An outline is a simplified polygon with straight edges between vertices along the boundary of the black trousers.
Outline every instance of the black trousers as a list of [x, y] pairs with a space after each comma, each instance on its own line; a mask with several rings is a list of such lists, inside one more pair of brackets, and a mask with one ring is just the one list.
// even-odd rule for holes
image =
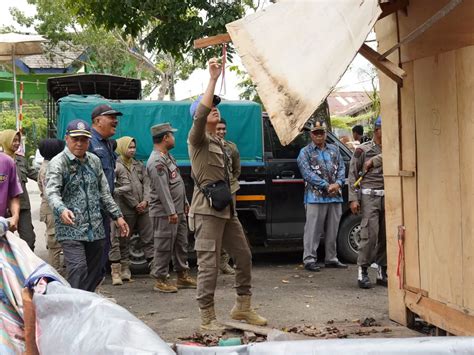
[[68, 281], [72, 287], [92, 292], [93, 293], [102, 275], [102, 259], [104, 251], [105, 239], [101, 239], [93, 242], [69, 240], [59, 242], [63, 249], [65, 263], [68, 275]]

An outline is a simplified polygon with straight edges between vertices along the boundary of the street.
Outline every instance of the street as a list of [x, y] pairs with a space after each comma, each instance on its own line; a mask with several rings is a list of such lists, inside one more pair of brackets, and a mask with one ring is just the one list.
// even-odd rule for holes
[[[356, 323], [372, 317], [380, 326], [395, 327], [388, 317], [387, 289], [376, 285], [372, 290], [362, 290], [357, 287], [357, 268], [354, 264], [347, 269], [324, 269], [320, 272], [312, 273], [303, 269], [299, 253], [260, 254], [254, 259], [253, 278], [253, 306], [269, 320], [269, 326], [281, 329], [305, 325], [323, 326], [327, 324]], [[190, 336], [199, 329], [199, 312], [195, 298], [196, 294], [195, 290], [181, 290], [176, 294], [164, 294], [153, 291], [154, 280], [147, 275], [136, 275], [133, 282], [126, 283], [122, 286], [112, 286], [109, 277], [103, 287], [104, 294], [114, 297], [120, 304], [151, 327], [167, 342], [175, 342], [180, 337]], [[234, 301], [233, 276], [219, 275], [216, 296], [216, 312], [219, 320], [230, 321], [229, 313]], [[40, 195], [35, 182], [29, 181], [28, 186], [32, 207], [33, 221], [37, 237], [36, 252], [44, 260], [47, 256], [44, 234], [45, 226], [39, 220]], [[371, 269], [371, 279], [375, 281], [375, 270]], [[197, 271], [194, 264], [191, 271], [194, 277]], [[176, 275], [172, 273], [170, 278], [175, 279]]]

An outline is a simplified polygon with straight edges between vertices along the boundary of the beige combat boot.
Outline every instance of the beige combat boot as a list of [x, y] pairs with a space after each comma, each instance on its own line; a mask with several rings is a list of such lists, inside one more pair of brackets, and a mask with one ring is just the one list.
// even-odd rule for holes
[[117, 285], [123, 285], [123, 282], [121, 276], [121, 264], [119, 263], [112, 263], [111, 265], [111, 269], [112, 285], [116, 286]]
[[160, 292], [167, 293], [174, 293], [178, 292], [178, 288], [174, 285], [170, 283], [170, 281], [165, 277], [161, 277], [163, 278], [158, 278], [155, 284], [153, 289]]
[[195, 279], [190, 276], [186, 270], [178, 272], [177, 287], [179, 289], [196, 289], [197, 287], [197, 283]]
[[243, 320], [250, 324], [262, 326], [267, 324], [267, 320], [256, 313], [256, 311], [251, 308], [251, 295], [237, 295], [235, 304], [231, 311], [231, 318], [235, 320]]
[[201, 322], [200, 329], [203, 331], [221, 331], [225, 330], [225, 327], [218, 322], [217, 321], [215, 313], [214, 306], [211, 306], [211, 307], [200, 309]]
[[131, 281], [132, 279], [132, 277], [130, 269], [130, 261], [121, 261], [121, 279], [124, 281]]

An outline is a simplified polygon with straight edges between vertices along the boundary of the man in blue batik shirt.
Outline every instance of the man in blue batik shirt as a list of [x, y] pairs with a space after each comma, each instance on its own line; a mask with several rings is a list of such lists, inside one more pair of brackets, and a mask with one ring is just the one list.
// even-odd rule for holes
[[340, 263], [337, 257], [336, 244], [339, 223], [342, 213], [342, 189], [345, 179], [345, 167], [343, 159], [337, 146], [330, 144], [326, 144], [326, 127], [324, 122], [316, 121], [311, 128], [311, 138], [312, 142], [300, 151], [297, 162], [305, 183], [304, 201], [306, 210], [306, 221], [304, 231], [304, 251], [303, 260], [305, 269], [309, 271], [321, 271], [317, 264], [317, 251], [321, 238], [325, 235], [325, 266], [335, 268], [347, 268], [347, 265]]

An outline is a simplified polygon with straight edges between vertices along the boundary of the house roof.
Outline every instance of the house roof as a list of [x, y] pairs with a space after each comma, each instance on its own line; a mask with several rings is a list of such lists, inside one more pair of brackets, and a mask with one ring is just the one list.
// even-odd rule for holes
[[64, 43], [60, 43], [46, 51], [43, 54], [33, 55], [17, 59], [16, 63], [19, 68], [26, 73], [34, 72], [37, 73], [50, 73], [69, 72], [73, 71], [72, 66], [76, 61], [81, 60], [81, 56], [85, 55], [85, 49], [83, 48], [72, 47]]
[[369, 108], [372, 103], [367, 93], [363, 91], [358, 92], [332, 92], [328, 97], [328, 102], [331, 116], [349, 116], [354, 115]]

